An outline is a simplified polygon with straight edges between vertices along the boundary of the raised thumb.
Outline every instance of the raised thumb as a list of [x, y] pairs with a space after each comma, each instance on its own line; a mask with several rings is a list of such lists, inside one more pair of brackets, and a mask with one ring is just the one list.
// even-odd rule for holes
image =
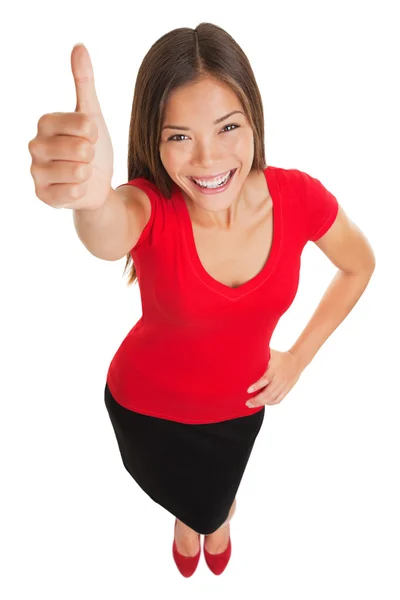
[[73, 47], [71, 58], [71, 66], [75, 84], [77, 101], [75, 112], [82, 112], [88, 114], [100, 114], [102, 113], [95, 89], [93, 68], [89, 54], [86, 48], [83, 44], [78, 44]]

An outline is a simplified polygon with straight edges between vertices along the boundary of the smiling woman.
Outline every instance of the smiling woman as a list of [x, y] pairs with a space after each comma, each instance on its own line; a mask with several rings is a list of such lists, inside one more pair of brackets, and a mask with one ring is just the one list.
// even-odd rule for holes
[[[251, 368], [235, 369], [237, 377], [230, 382], [223, 375], [217, 385], [208, 365], [222, 364], [215, 355], [222, 337], [233, 350], [236, 346], [222, 321], [219, 327], [213, 326], [215, 346], [209, 344], [207, 306], [213, 306], [232, 321], [235, 295], [238, 299], [271, 271], [278, 254], [279, 237], [275, 237], [268, 266], [245, 286], [230, 286], [216, 280], [204, 268], [197, 253], [193, 228], [197, 223], [204, 231], [229, 234], [231, 251], [237, 252], [249, 234], [253, 240], [243, 272], [259, 268], [260, 252], [264, 262], [272, 232], [272, 207], [265, 172], [263, 108], [260, 94], [248, 59], [233, 38], [221, 28], [210, 23], [202, 23], [194, 29], [180, 28], [167, 33], [153, 44], [140, 66], [135, 87], [129, 135], [128, 184], [120, 191], [132, 219], [139, 202], [129, 200], [129, 187], [142, 190], [149, 203], [141, 205], [149, 217], [139, 238], [129, 252], [126, 267], [133, 261], [128, 285], [137, 279], [140, 284], [144, 313], [150, 321], [140, 319], [121, 343], [109, 367], [105, 392], [105, 401], [126, 469], [147, 494], [179, 519], [180, 543], [182, 552], [194, 531], [209, 536], [208, 549], [212, 551], [213, 541], [220, 543], [217, 532], [227, 520], [248, 460], [263, 421], [264, 410], [248, 411], [246, 389], [259, 370], [256, 360]], [[190, 300], [194, 283], [212, 294], [209, 300], [198, 295], [199, 304]], [[272, 171], [268, 177], [278, 204], [279, 194]], [[221, 266], [224, 277], [230, 277], [229, 270]], [[161, 311], [153, 324], [154, 310]], [[260, 360], [265, 364], [265, 347]], [[175, 367], [167, 370], [171, 358]], [[244, 252], [239, 268], [247, 258]]]
[[[295, 299], [299, 281], [302, 249], [310, 241], [318, 241], [335, 227], [337, 241], [345, 228], [343, 215], [336, 198], [320, 181], [297, 169], [287, 169], [265, 164], [263, 111], [260, 94], [250, 65], [242, 49], [225, 30], [206, 22], [196, 28], [178, 28], [162, 36], [150, 49], [140, 67], [135, 90], [129, 136], [128, 181], [122, 193], [132, 223], [138, 203], [129, 200], [129, 189], [142, 190], [141, 206], [148, 218], [128, 255], [127, 265], [133, 260], [129, 283], [139, 281], [143, 315], [121, 342], [109, 366], [105, 390], [105, 401], [125, 468], [143, 490], [177, 519], [173, 556], [182, 574], [190, 576], [198, 563], [198, 533], [207, 535], [207, 565], [218, 575], [226, 565], [232, 548], [225, 527], [264, 417], [265, 407], [247, 391], [251, 384], [266, 385], [264, 374], [268, 373], [269, 401], [277, 403], [301, 375], [300, 362], [286, 352], [283, 357], [271, 353], [270, 340], [279, 320]], [[256, 408], [245, 405], [252, 398]], [[335, 242], [335, 255], [340, 244]]]

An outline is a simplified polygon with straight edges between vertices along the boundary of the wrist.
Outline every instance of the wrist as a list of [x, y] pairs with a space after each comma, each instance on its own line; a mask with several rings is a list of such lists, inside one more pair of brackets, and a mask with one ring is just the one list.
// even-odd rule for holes
[[302, 353], [300, 349], [292, 347], [288, 351], [296, 360], [299, 366], [302, 371], [309, 365], [312, 359], [305, 356], [303, 352]]

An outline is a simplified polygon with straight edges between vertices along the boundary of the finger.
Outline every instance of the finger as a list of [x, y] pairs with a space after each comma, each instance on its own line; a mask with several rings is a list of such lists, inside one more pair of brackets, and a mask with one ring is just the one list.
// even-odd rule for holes
[[281, 402], [282, 400], [286, 395], [286, 393], [282, 392], [277, 396], [277, 398], [276, 399], [268, 403], [271, 405], [274, 404], [277, 404]]
[[272, 388], [273, 383], [269, 385], [266, 391], [264, 391], [255, 396], [250, 400], [246, 402], [246, 406], [250, 407], [256, 407], [267, 404], [273, 403], [274, 399], [283, 391], [282, 385], [275, 384]]
[[250, 386], [247, 391], [249, 393], [256, 391], [261, 388], [266, 386], [266, 385], [270, 384], [273, 378], [270, 374], [266, 374], [262, 376], [262, 378], [255, 383]]
[[267, 391], [265, 394], [265, 399], [266, 403], [274, 403], [277, 399], [281, 393], [285, 392], [285, 384], [275, 386], [273, 389]]

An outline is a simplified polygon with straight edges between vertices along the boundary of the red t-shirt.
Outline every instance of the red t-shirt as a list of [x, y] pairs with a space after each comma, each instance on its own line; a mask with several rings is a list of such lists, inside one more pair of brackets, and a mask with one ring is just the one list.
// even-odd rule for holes
[[250, 415], [264, 407], [248, 408], [244, 403], [261, 390], [249, 394], [246, 389], [266, 372], [270, 355], [270, 339], [280, 318], [292, 304], [298, 289], [301, 253], [308, 240], [316, 241], [330, 228], [336, 217], [339, 205], [334, 195], [325, 188], [319, 180], [299, 170], [268, 166], [264, 171], [273, 204], [273, 240], [268, 260], [257, 275], [239, 287], [232, 288], [215, 280], [203, 267], [196, 250], [190, 217], [180, 189], [173, 181], [172, 199], [165, 198], [155, 185], [141, 177], [127, 182], [144, 190], [151, 201], [151, 216], [131, 254], [137, 273], [143, 314], [120, 344], [109, 366], [107, 382], [113, 397], [124, 407], [143, 414], [185, 423], [210, 423]]

